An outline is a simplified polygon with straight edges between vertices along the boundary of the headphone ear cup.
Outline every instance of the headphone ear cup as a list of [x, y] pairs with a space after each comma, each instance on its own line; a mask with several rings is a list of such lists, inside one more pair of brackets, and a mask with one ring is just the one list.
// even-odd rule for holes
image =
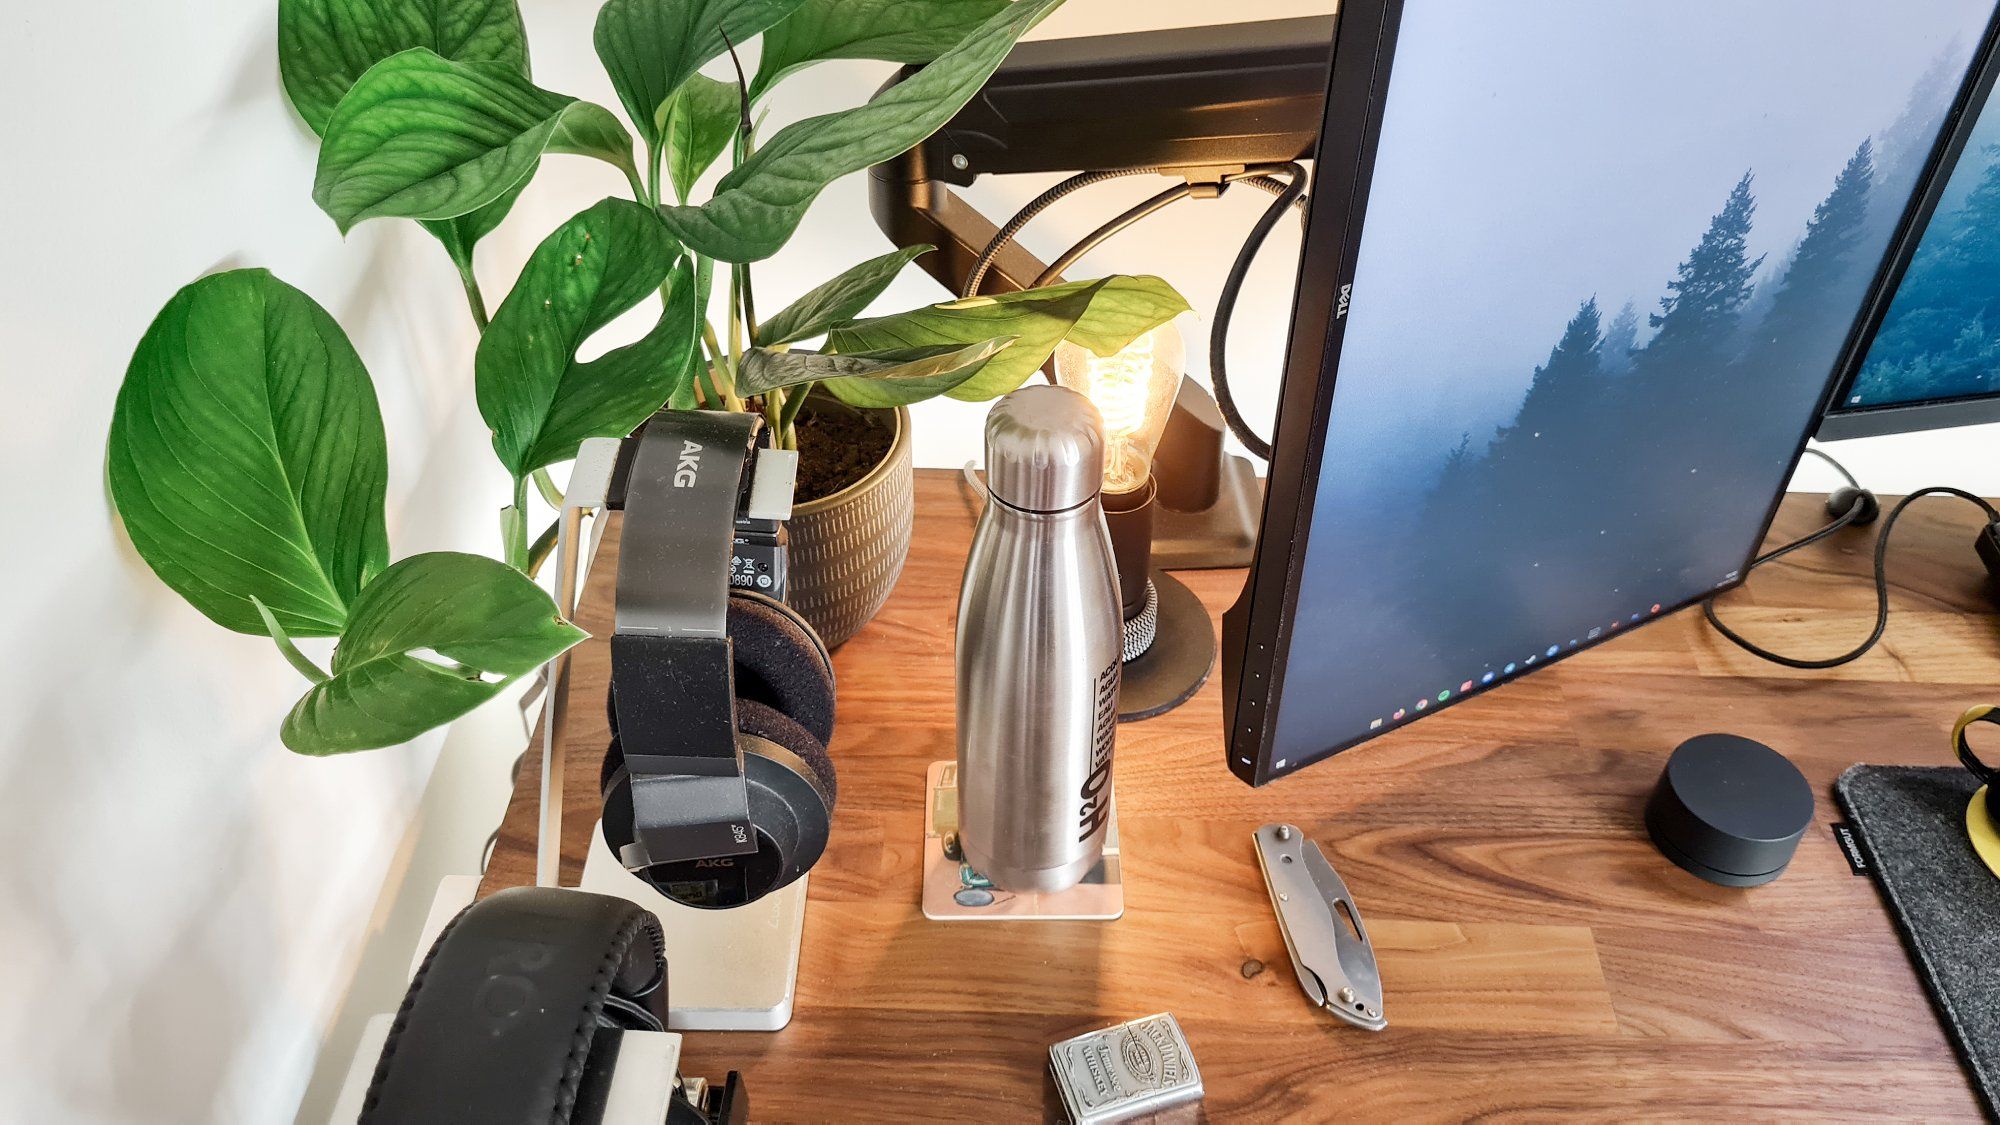
[[[668, 1012], [662, 931], [655, 915], [621, 898], [541, 886], [502, 890], [463, 910], [439, 935], [410, 983], [376, 1066], [359, 1118], [365, 1124], [465, 1120], [505, 1125], [536, 1125], [567, 1117], [585, 1091], [587, 1070], [616, 1052], [617, 1038], [599, 1039], [598, 1029], [665, 1030]], [[530, 1001], [496, 1009], [496, 1001], [524, 998]]]
[[814, 630], [788, 606], [759, 594], [740, 590], [731, 594], [726, 627], [734, 654], [737, 698], [770, 706], [809, 732], [822, 749], [832, 740], [835, 712], [835, 684], [830, 658]]
[[829, 814], [837, 801], [837, 785], [835, 768], [825, 747], [811, 732], [776, 709], [752, 700], [738, 699], [737, 704], [737, 724], [740, 731], [763, 738], [794, 753], [814, 771], [825, 793]]

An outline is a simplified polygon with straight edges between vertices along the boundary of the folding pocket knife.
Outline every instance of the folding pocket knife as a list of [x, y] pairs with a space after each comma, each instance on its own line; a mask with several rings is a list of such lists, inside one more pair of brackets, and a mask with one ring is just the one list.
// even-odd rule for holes
[[1297, 978], [1311, 1002], [1350, 1024], [1373, 1032], [1386, 1028], [1381, 982], [1374, 951], [1349, 891], [1320, 848], [1290, 824], [1273, 824], [1257, 829], [1254, 838], [1262, 871]]

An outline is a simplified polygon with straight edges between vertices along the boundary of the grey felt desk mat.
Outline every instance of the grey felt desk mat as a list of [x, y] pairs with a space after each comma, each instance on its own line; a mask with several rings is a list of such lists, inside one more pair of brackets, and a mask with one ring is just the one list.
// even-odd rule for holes
[[1946, 1028], [1966, 1063], [1988, 1113], [2000, 1119], [2000, 880], [1979, 860], [1966, 835], [1964, 814], [1977, 785], [1970, 773], [1957, 767], [1897, 767], [1858, 765], [1847, 770], [1835, 784], [1835, 794], [1862, 839], [1876, 877]]

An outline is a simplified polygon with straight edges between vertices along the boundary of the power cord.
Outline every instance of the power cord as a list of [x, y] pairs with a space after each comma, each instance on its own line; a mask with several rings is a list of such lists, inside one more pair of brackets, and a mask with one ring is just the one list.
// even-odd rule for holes
[[1197, 195], [1195, 185], [1183, 183], [1169, 188], [1136, 205], [1093, 231], [1067, 250], [1043, 271], [1035, 280], [1032, 287], [1038, 287], [1047, 284], [1096, 247], [1141, 220], [1178, 201]]
[[[1033, 284], [1043, 286], [1099, 245], [1143, 219], [1185, 198], [1212, 198], [1239, 182], [1277, 197], [1252, 228], [1224, 283], [1210, 331], [1211, 380], [1218, 407], [1231, 431], [1259, 459], [1269, 460], [1272, 447], [1245, 422], [1229, 388], [1226, 366], [1226, 343], [1234, 307], [1247, 274], [1258, 252], [1287, 209], [1296, 209], [1304, 219], [1307, 175], [1297, 161], [1283, 164], [1255, 165], [1222, 176], [1211, 195], [1202, 193], [1205, 186], [1185, 181], [1149, 197], [1091, 232], [1052, 262]], [[975, 296], [1000, 251], [1017, 237], [1030, 221], [1059, 200], [1086, 187], [1113, 179], [1142, 174], [1171, 174], [1164, 169], [1147, 167], [1079, 173], [1055, 185], [1027, 204], [1000, 228], [980, 253], [961, 291], [961, 297]]]
[[961, 291], [961, 299], [977, 295], [985, 277], [998, 253], [1016, 238], [1029, 222], [1056, 202], [1075, 192], [1096, 184], [1125, 177], [1159, 173], [1159, 169], [1151, 167], [1092, 171], [1071, 176], [1047, 190], [1024, 206], [993, 236], [976, 260]]
[[[1288, 178], [1272, 203], [1253, 227], [1233, 264], [1218, 298], [1216, 311], [1210, 334], [1210, 378], [1218, 407], [1231, 431], [1248, 450], [1262, 460], [1269, 461], [1272, 455], [1272, 445], [1249, 427], [1236, 404], [1229, 386], [1226, 365], [1226, 346], [1229, 327], [1237, 299], [1252, 263], [1269, 235], [1287, 210], [1302, 203], [1307, 183], [1306, 172], [1297, 162], [1278, 167]], [[1245, 179], [1266, 191], [1274, 182], [1266, 175]]]
[[[1874, 550], [1873, 575], [1876, 597], [1874, 628], [1864, 642], [1843, 653], [1826, 658], [1810, 659], [1787, 656], [1762, 647], [1739, 634], [1721, 620], [1716, 610], [1717, 595], [1711, 595], [1701, 603], [1708, 622], [1726, 639], [1761, 659], [1786, 667], [1809, 670], [1831, 669], [1853, 662], [1872, 650], [1885, 636], [1890, 611], [1887, 557], [1893, 531], [1902, 514], [1916, 501], [1933, 496], [1952, 496], [1976, 505], [1989, 521], [1980, 538], [1979, 554], [1990, 570], [2000, 573], [1986, 543], [2000, 536], [2000, 510], [1977, 494], [1946, 486], [1935, 486], [1914, 491], [1898, 502], [1883, 519]], [[1880, 512], [1879, 501], [1839, 462], [1815, 448], [1806, 451], [1831, 465], [1847, 484], [1829, 496], [1827, 505], [1832, 521], [1823, 528], [1757, 557], [1749, 564], [1750, 571], [1825, 539], [1843, 529], [1872, 523]]]

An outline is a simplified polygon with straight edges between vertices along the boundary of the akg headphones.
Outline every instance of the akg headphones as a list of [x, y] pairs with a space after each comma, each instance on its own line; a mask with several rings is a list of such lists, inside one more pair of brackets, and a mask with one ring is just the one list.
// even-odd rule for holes
[[[357, 1120], [365, 1125], [475, 1121], [492, 1125], [559, 1125], [600, 1116], [618, 1051], [618, 1031], [665, 1031], [668, 992], [660, 924], [653, 914], [621, 898], [555, 888], [513, 888], [496, 893], [464, 909], [441, 933], [416, 972], [391, 1027]], [[747, 1097], [733, 1071], [724, 1085], [709, 1088], [697, 1104], [683, 1092], [670, 1103], [668, 1125], [710, 1125], [741, 1122], [747, 1115]]]
[[783, 590], [784, 549], [773, 514], [788, 510], [794, 459], [758, 445], [763, 421], [750, 413], [665, 410], [625, 444], [609, 505], [624, 509], [612, 650], [611, 743], [601, 774], [604, 840], [623, 866], [672, 900], [705, 909], [739, 906], [792, 883], [814, 865], [825, 848], [836, 795], [834, 768], [826, 750], [834, 728], [834, 677], [827, 649], [808, 623], [763, 589]]

